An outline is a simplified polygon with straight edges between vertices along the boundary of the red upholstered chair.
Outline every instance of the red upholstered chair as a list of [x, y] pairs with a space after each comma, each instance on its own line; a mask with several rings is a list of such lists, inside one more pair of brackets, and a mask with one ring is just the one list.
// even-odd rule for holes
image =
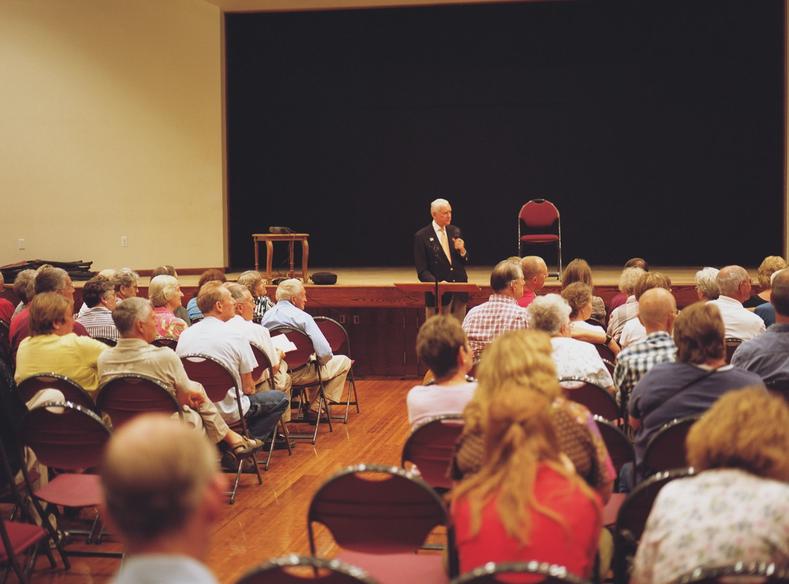
[[[62, 519], [58, 515], [56, 506], [71, 508], [98, 507], [102, 500], [102, 493], [98, 475], [80, 471], [98, 468], [105, 447], [110, 437], [110, 430], [95, 412], [70, 402], [49, 401], [33, 408], [22, 419], [21, 437], [24, 444], [32, 449], [39, 461], [51, 469], [60, 472], [44, 486], [33, 492], [33, 496], [47, 505], [58, 517], [60, 526]], [[87, 543], [99, 543], [101, 536], [101, 523], [97, 513], [96, 520], [87, 534]], [[122, 554], [110, 552], [81, 552], [66, 552], [72, 555], [90, 555], [118, 557]], [[31, 484], [24, 465], [22, 469], [27, 483]]]
[[65, 376], [55, 373], [49, 372], [43, 373], [43, 372], [27, 377], [18, 384], [17, 388], [23, 401], [26, 402], [33, 398], [38, 391], [45, 389], [55, 389], [63, 393], [65, 400], [73, 403], [96, 413], [98, 413], [98, 409], [93, 399], [79, 384]]
[[[250, 437], [247, 428], [241, 402], [241, 381], [237, 374], [226, 367], [222, 362], [215, 358], [204, 354], [192, 354], [180, 356], [188, 377], [193, 381], [201, 383], [209, 399], [213, 402], [221, 402], [227, 394], [228, 390], [234, 389], [238, 407], [239, 421], [228, 425], [234, 430], [246, 437]], [[259, 484], [263, 484], [257, 459], [254, 452], [246, 456], [239, 457], [235, 478], [232, 489], [228, 494], [230, 505], [235, 501], [245, 458], [251, 458]]]
[[615, 421], [619, 420], [620, 416], [620, 409], [616, 401], [607, 390], [595, 384], [591, 381], [587, 379], [578, 377], [567, 377], [559, 380], [559, 383], [562, 387], [567, 398], [578, 403], [580, 403], [587, 407], [593, 415], [598, 415], [605, 419]]
[[110, 417], [114, 429], [116, 429], [138, 415], [150, 412], [157, 412], [169, 414], [178, 413], [179, 417], [183, 420], [183, 410], [169, 390], [162, 382], [154, 378], [140, 374], [127, 374], [113, 378], [106, 382], [99, 388], [96, 398], [97, 408]]
[[354, 405], [358, 414], [360, 410], [357, 391], [353, 374], [353, 365], [354, 361], [351, 352], [349, 336], [345, 327], [337, 321], [327, 316], [315, 316], [314, 319], [317, 325], [326, 338], [328, 342], [333, 354], [345, 354], [351, 361], [351, 367], [347, 376], [348, 390], [348, 394], [346, 402], [345, 414], [342, 418], [338, 417], [335, 419], [343, 419], [344, 423], [347, 423], [350, 405]]
[[658, 473], [638, 485], [627, 497], [619, 510], [614, 533], [615, 543], [615, 552], [613, 561], [614, 579], [615, 584], [626, 584], [629, 580], [629, 568], [644, 530], [646, 522], [655, 500], [660, 490], [669, 482], [678, 478], [693, 476], [695, 472], [692, 468], [688, 468]]
[[258, 365], [252, 372], [253, 379], [257, 381], [263, 375], [265, 371], [268, 371], [268, 375], [266, 379], [257, 384], [259, 386], [264, 383], [268, 384], [270, 389], [275, 389], [273, 367], [267, 355], [261, 348], [254, 344], [250, 343], [251, 348]]
[[[324, 384], [321, 375], [321, 369], [313, 355], [314, 351], [311, 339], [303, 331], [290, 327], [277, 327], [269, 331], [272, 337], [283, 333], [297, 348], [287, 353], [286, 359], [291, 373], [306, 368], [311, 368], [315, 371], [316, 381], [300, 385], [292, 384], [292, 397], [298, 399], [300, 409], [306, 410], [309, 406], [305, 390], [309, 388], [314, 387], [318, 389], [315, 399], [319, 401], [318, 408], [321, 414], [315, 417], [314, 430], [312, 434], [289, 434], [293, 439], [309, 439], [312, 444], [316, 443], [319, 428], [324, 414], [330, 431], [333, 431], [331, 414], [329, 405], [325, 395]], [[302, 418], [293, 422], [307, 421]]]
[[634, 462], [635, 458], [634, 446], [631, 440], [621, 429], [611, 422], [600, 416], [595, 415], [594, 418], [612, 461], [615, 469], [618, 474], [624, 464]]
[[697, 568], [692, 571], [681, 576], [676, 580], [676, 584], [710, 584], [740, 582], [767, 584], [789, 584], [789, 570], [784, 566], [780, 566], [773, 563], [753, 562], [747, 562], [739, 561], [727, 566], [711, 568]]
[[177, 346], [177, 339], [169, 337], [158, 337], [153, 340], [151, 344], [160, 347], [167, 347], [173, 350], [175, 350]]
[[517, 255], [522, 257], [524, 245], [545, 245], [556, 246], [558, 270], [557, 277], [561, 275], [562, 271], [561, 236], [561, 224], [559, 210], [554, 204], [543, 198], [530, 200], [522, 206], [518, 214], [518, 240]]
[[326, 481], [313, 496], [308, 509], [307, 523], [311, 554], [315, 556], [317, 551], [313, 524], [317, 522], [327, 527], [335, 541], [343, 550], [337, 558], [360, 567], [382, 584], [410, 582], [448, 583], [441, 555], [415, 554], [432, 530], [438, 526], [447, 526], [449, 562], [452, 570], [457, 564], [454, 554], [453, 532], [447, 510], [439, 496], [429, 485], [411, 473], [399, 468], [374, 465], [357, 465], [341, 470]]
[[685, 443], [687, 435], [692, 425], [698, 420], [700, 416], [689, 416], [683, 418], [675, 419], [663, 425], [648, 442], [643, 458], [641, 476], [647, 477], [657, 472], [687, 467], [687, 463]]
[[452, 486], [452, 482], [448, 475], [448, 471], [456, 441], [462, 432], [464, 424], [462, 415], [444, 415], [431, 418], [413, 430], [404, 444], [401, 457], [401, 464], [405, 469], [407, 463], [416, 466], [422, 479], [432, 487], [440, 492], [449, 490]]
[[727, 364], [731, 362], [731, 358], [736, 350], [742, 343], [743, 339], [732, 337], [726, 337], [725, 340], [725, 346], [726, 354], [725, 356]]
[[465, 574], [454, 580], [452, 584], [494, 584], [512, 581], [506, 578], [515, 574], [528, 574], [537, 576], [534, 581], [538, 581], [542, 584], [589, 584], [586, 580], [572, 574], [563, 566], [534, 561], [527, 562], [507, 563], [498, 564], [490, 562]]
[[292, 554], [279, 558], [273, 559], [251, 570], [239, 579], [235, 584], [376, 584], [375, 580], [371, 579], [364, 570], [337, 560], [329, 560]]

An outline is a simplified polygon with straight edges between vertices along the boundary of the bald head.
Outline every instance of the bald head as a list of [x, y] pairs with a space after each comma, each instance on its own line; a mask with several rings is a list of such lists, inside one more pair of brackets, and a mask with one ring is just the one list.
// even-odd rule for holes
[[717, 278], [717, 282], [720, 290], [720, 294], [737, 300], [743, 302], [749, 298], [751, 291], [751, 286], [750, 277], [747, 271], [740, 266], [733, 265], [723, 267], [719, 272]]
[[774, 306], [776, 314], [776, 322], [783, 323], [789, 322], [789, 269], [783, 269], [773, 274], [772, 281], [772, 290], [770, 303]]
[[648, 334], [661, 331], [671, 332], [676, 313], [676, 302], [674, 296], [667, 290], [663, 288], [653, 288], [644, 292], [639, 300], [638, 311], [638, 315]]
[[547, 266], [544, 260], [538, 256], [524, 256], [521, 261], [521, 267], [523, 272], [523, 276], [526, 282], [525, 287], [535, 292], [539, 290], [543, 287], [547, 274]]

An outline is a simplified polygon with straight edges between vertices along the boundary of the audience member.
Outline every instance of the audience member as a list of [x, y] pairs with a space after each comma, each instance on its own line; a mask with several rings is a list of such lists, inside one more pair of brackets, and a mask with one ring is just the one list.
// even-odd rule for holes
[[[647, 272], [641, 276], [636, 284], [634, 291], [637, 307], [642, 295], [648, 290], [655, 288], [663, 288], [671, 292], [671, 281], [669, 277], [659, 272]], [[619, 342], [623, 349], [634, 343], [645, 339], [647, 334], [644, 326], [641, 322], [639, 318], [633, 318], [626, 322], [623, 326]]]
[[616, 341], [609, 337], [602, 326], [586, 322], [591, 316], [593, 310], [592, 301], [592, 287], [580, 281], [569, 285], [562, 290], [561, 295], [571, 308], [570, 317], [570, 331], [572, 338], [596, 344], [606, 345], [614, 355], [619, 354], [620, 348]]
[[548, 274], [547, 266], [543, 259], [538, 256], [524, 256], [521, 261], [521, 267], [525, 283], [523, 288], [522, 295], [518, 298], [517, 303], [520, 307], [525, 308], [534, 300], [538, 291], [542, 289]]
[[[153, 270], [150, 276], [151, 280], [157, 276], [162, 275], [168, 275], [178, 279], [178, 273], [172, 265], [164, 265], [158, 267]], [[174, 315], [182, 320], [189, 326], [192, 324], [186, 309], [182, 304], [175, 308]]]
[[709, 302], [718, 308], [724, 323], [726, 337], [748, 340], [764, 332], [766, 328], [763, 319], [743, 307], [742, 302], [748, 299], [751, 293], [751, 280], [746, 270], [739, 266], [733, 265], [722, 268], [719, 273], [717, 279], [720, 290], [719, 299]]
[[716, 300], [720, 295], [720, 289], [717, 282], [717, 278], [719, 270], [713, 267], [705, 267], [695, 273], [695, 285], [698, 299], [703, 301]]
[[743, 306], [748, 309], [752, 309], [758, 306], [769, 302], [771, 295], [771, 278], [773, 274], [788, 267], [786, 262], [781, 256], [766, 256], [757, 269], [757, 278], [761, 291], [757, 294], [751, 296], [747, 300], [743, 302]]
[[138, 296], [138, 289], [139, 275], [129, 268], [121, 268], [116, 272], [115, 277], [116, 292], [119, 301], [129, 298]]
[[[632, 294], [632, 290], [626, 290], [622, 280], [621, 274], [618, 286], [619, 293], [613, 296], [609, 304], [610, 310], [612, 311], [622, 305], [627, 301], [628, 296]], [[626, 261], [623, 267], [622, 275], [624, 275], [624, 271], [629, 268], [636, 267], [648, 272], [649, 270], [647, 262], [642, 258], [635, 257]]]
[[698, 302], [687, 307], [681, 311], [674, 324], [673, 336], [677, 347], [677, 361], [657, 364], [635, 385], [630, 402], [630, 422], [636, 431], [634, 444], [636, 453], [637, 470], [642, 461], [646, 447], [651, 437], [665, 424], [673, 419], [702, 414], [709, 409], [721, 395], [730, 390], [752, 385], [763, 385], [759, 375], [726, 364], [724, 342], [725, 334], [720, 312], [714, 302]]
[[17, 314], [23, 310], [35, 294], [35, 277], [37, 274], [36, 270], [30, 269], [26, 269], [19, 272], [16, 277], [13, 286], [14, 294], [19, 298], [19, 302], [15, 308], [12, 317], [12, 321]]
[[578, 477], [562, 452], [553, 422], [551, 400], [536, 392], [510, 385], [499, 391], [496, 400], [490, 403], [485, 414], [483, 463], [479, 471], [456, 486], [452, 493], [452, 514], [461, 573], [494, 562], [501, 563], [531, 560], [564, 566], [571, 573], [587, 579], [592, 576], [601, 528], [602, 508], [599, 497]]
[[499, 393], [509, 387], [521, 391], [521, 400], [526, 403], [534, 393], [542, 395], [552, 403], [550, 414], [559, 443], [560, 450], [569, 458], [578, 474], [606, 501], [611, 496], [615, 472], [606, 448], [591, 414], [584, 406], [565, 398], [559, 385], [549, 337], [544, 332], [519, 330], [504, 333], [492, 343], [480, 364], [478, 386], [464, 412], [465, 427], [457, 446], [452, 465], [452, 479], [459, 480], [479, 471], [484, 462], [484, 436], [488, 411], [492, 404], [499, 401]]
[[[594, 288], [591, 269], [587, 261], [583, 259], [577, 258], [571, 261], [565, 268], [561, 278], [562, 290], [573, 283], [580, 282], [586, 284], [593, 292]], [[592, 295], [592, 310], [589, 317], [602, 325], [606, 322], [607, 315], [604, 302], [601, 297]]]
[[193, 298], [188, 301], [187, 306], [187, 312], [190, 322], [196, 322], [203, 318], [203, 315], [197, 303], [197, 298], [203, 285], [210, 281], [217, 281], [223, 284], [226, 280], [225, 274], [220, 269], [210, 269], [203, 272], [199, 279], [197, 287], [197, 292]]
[[[230, 292], [235, 302], [236, 314], [227, 322], [228, 326], [265, 354], [271, 363], [274, 374], [274, 388], [284, 393], [290, 402], [291, 394], [291, 380], [287, 370], [287, 364], [284, 360], [284, 353], [274, 347], [268, 329], [253, 322], [253, 314], [255, 306], [255, 302], [249, 290], [241, 284], [233, 283], [225, 283], [224, 285]], [[266, 370], [259, 379], [254, 380], [257, 385], [268, 378], [270, 373]], [[283, 421], [291, 421], [290, 408], [287, 408], [283, 415]]]
[[618, 390], [618, 396], [624, 404], [635, 386], [650, 369], [659, 363], [675, 362], [677, 348], [671, 335], [677, 311], [675, 298], [671, 293], [663, 288], [653, 288], [644, 293], [639, 302], [639, 318], [646, 330], [646, 336], [643, 340], [633, 343], [619, 353], [613, 375], [614, 383]]
[[[770, 301], [759, 305], [753, 309], [754, 313], [760, 317], [764, 322], [766, 327], [768, 328], [776, 323], [776, 312], [774, 306]], [[779, 274], [785, 273], [785, 269], [773, 273], [771, 277], [771, 285], [775, 281]]]
[[530, 328], [546, 332], [552, 337], [553, 355], [559, 378], [583, 378], [614, 393], [613, 382], [610, 374], [598, 352], [592, 344], [570, 338], [570, 307], [558, 294], [548, 294], [535, 299], [528, 308], [529, 324]]
[[98, 386], [97, 360], [100, 354], [109, 347], [105, 344], [89, 337], [73, 335], [73, 302], [57, 292], [43, 292], [36, 295], [30, 303], [29, 314], [30, 335], [21, 341], [19, 347], [14, 378], [17, 383], [35, 374], [42, 373], [56, 373], [67, 377], [89, 392], [94, 392]]
[[429, 385], [417, 385], [408, 392], [406, 403], [409, 423], [412, 429], [433, 417], [450, 414], [461, 414], [474, 393], [477, 383], [466, 378], [473, 363], [470, 347], [462, 328], [455, 318], [447, 315], [436, 315], [427, 320], [420, 329], [416, 341], [416, 350], [418, 359], [427, 366], [434, 376], [434, 381]]
[[478, 361], [483, 350], [489, 344], [501, 333], [520, 328], [526, 328], [527, 324], [526, 311], [518, 305], [517, 299], [524, 296], [524, 279], [522, 270], [520, 265], [509, 260], [505, 260], [498, 263], [494, 268], [490, 277], [490, 283], [493, 293], [489, 296], [489, 300], [469, 310], [464, 320], [462, 326], [472, 351], [473, 361]]
[[118, 332], [112, 318], [112, 311], [116, 304], [116, 294], [113, 282], [97, 276], [85, 283], [82, 293], [83, 300], [88, 309], [77, 318], [77, 322], [84, 326], [91, 337], [100, 337], [114, 340], [118, 339]]
[[255, 301], [255, 306], [253, 314], [253, 322], [260, 324], [265, 313], [275, 305], [268, 297], [266, 293], [266, 286], [267, 282], [263, 277], [260, 272], [253, 270], [242, 272], [238, 279], [238, 283], [246, 287], [252, 295]]
[[192, 354], [202, 354], [215, 358], [224, 363], [240, 382], [241, 403], [240, 408], [236, 398], [236, 387], [230, 387], [223, 401], [215, 402], [225, 421], [231, 424], [239, 421], [239, 410], [243, 412], [249, 432], [254, 438], [264, 439], [271, 435], [282, 415], [289, 406], [289, 399], [280, 391], [262, 391], [256, 393], [252, 372], [257, 364], [248, 341], [227, 325], [227, 321], [235, 316], [235, 303], [230, 292], [221, 283], [210, 281], [202, 286], [197, 298], [198, 306], [204, 318], [181, 333], [175, 352], [181, 357]]
[[149, 283], [148, 296], [154, 309], [157, 336], [178, 339], [180, 335], [187, 327], [187, 323], [175, 315], [175, 310], [182, 305], [183, 294], [176, 278], [169, 275], [159, 275], [152, 278]]
[[634, 584], [668, 584], [699, 568], [712, 568], [737, 564], [772, 563], [785, 567], [789, 557], [789, 458], [786, 454], [789, 447], [789, 409], [781, 398], [770, 396], [757, 387], [727, 393], [692, 427], [687, 439], [688, 462], [698, 472], [697, 476], [670, 482], [659, 493], [650, 514], [636, 554], [633, 577]]
[[99, 383], [103, 384], [113, 378], [129, 374], [141, 374], [157, 379], [165, 385], [185, 411], [185, 420], [196, 427], [203, 427], [210, 440], [215, 443], [223, 443], [235, 454], [244, 455], [261, 446], [263, 442], [244, 438], [229, 428], [215, 406], [207, 397], [202, 385], [189, 379], [181, 361], [171, 349], [150, 344], [157, 336], [155, 312], [150, 302], [142, 298], [132, 297], [118, 304], [112, 314], [120, 335], [117, 345], [104, 351], [98, 358]]
[[638, 305], [634, 293], [636, 285], [642, 275], [646, 273], [643, 269], [636, 267], [630, 267], [624, 269], [620, 277], [619, 284], [619, 289], [627, 294], [626, 302], [611, 310], [607, 330], [608, 334], [618, 341], [622, 331], [626, 323], [637, 316], [638, 310]]
[[[276, 292], [277, 304], [264, 315], [262, 324], [270, 330], [279, 327], [291, 327], [302, 331], [311, 339], [320, 368], [320, 376], [324, 383], [324, 391], [329, 403], [337, 403], [341, 401], [346, 378], [351, 366], [351, 361], [346, 355], [333, 355], [328, 342], [312, 317], [304, 311], [307, 300], [306, 289], [298, 279], [286, 279], [279, 283]], [[305, 367], [291, 373], [292, 384], [299, 385], [317, 381], [317, 375], [314, 367]], [[317, 388], [312, 388], [308, 390], [311, 413], [316, 416], [319, 412], [317, 396]]]
[[[0, 297], [0, 320], [4, 322], [8, 325], [10, 325], [11, 319], [14, 313], [14, 305], [10, 301], [5, 298]], [[0, 292], [2, 292], [5, 288], [4, 276], [0, 270]]]
[[104, 454], [101, 472], [105, 509], [111, 524], [124, 545], [125, 557], [114, 580], [115, 584], [158, 583], [185, 584], [217, 584], [217, 580], [201, 562], [208, 553], [213, 527], [220, 517], [224, 506], [225, 478], [219, 471], [214, 450], [206, 439], [162, 415], [148, 414], [131, 421], [113, 435]]

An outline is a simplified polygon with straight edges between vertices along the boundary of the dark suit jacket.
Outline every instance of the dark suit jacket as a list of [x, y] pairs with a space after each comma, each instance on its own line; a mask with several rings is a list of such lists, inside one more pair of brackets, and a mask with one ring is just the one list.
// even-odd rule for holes
[[[450, 282], [468, 282], [465, 266], [469, 260], [469, 254], [463, 257], [454, 249], [453, 238], [460, 236], [460, 230], [452, 224], [446, 227], [452, 261], [451, 265], [442, 248], [431, 223], [417, 232], [414, 237], [414, 253], [416, 270], [420, 281], [425, 282], [445, 281]], [[434, 306], [434, 294], [426, 294], [426, 301], [428, 306]], [[442, 297], [442, 304], [448, 304], [450, 295], [445, 293]]]

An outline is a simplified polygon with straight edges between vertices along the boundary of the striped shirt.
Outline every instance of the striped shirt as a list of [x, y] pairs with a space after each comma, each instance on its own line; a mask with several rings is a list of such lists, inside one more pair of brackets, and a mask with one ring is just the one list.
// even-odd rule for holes
[[77, 322], [83, 325], [91, 337], [97, 337], [108, 338], [114, 340], [118, 340], [118, 332], [116, 327], [112, 318], [112, 312], [104, 306], [100, 304], [92, 308], [90, 308], [77, 318]]
[[262, 295], [255, 299], [255, 306], [253, 314], [253, 322], [260, 324], [265, 314], [269, 309], [273, 308], [274, 304], [266, 295]]
[[631, 345], [619, 353], [613, 374], [614, 382], [619, 391], [619, 396], [628, 395], [643, 376], [656, 364], [675, 361], [677, 348], [671, 336], [665, 330], [648, 334], [646, 338]]
[[471, 309], [464, 319], [462, 327], [467, 336], [475, 361], [479, 359], [483, 349], [498, 336], [507, 331], [527, 328], [527, 313], [525, 309], [520, 307], [514, 298], [498, 294], [491, 294], [488, 301]]
[[618, 342], [626, 323], [630, 320], [637, 317], [638, 313], [638, 302], [633, 294], [628, 298], [626, 303], [618, 307], [611, 313], [607, 329], [607, 333]]

